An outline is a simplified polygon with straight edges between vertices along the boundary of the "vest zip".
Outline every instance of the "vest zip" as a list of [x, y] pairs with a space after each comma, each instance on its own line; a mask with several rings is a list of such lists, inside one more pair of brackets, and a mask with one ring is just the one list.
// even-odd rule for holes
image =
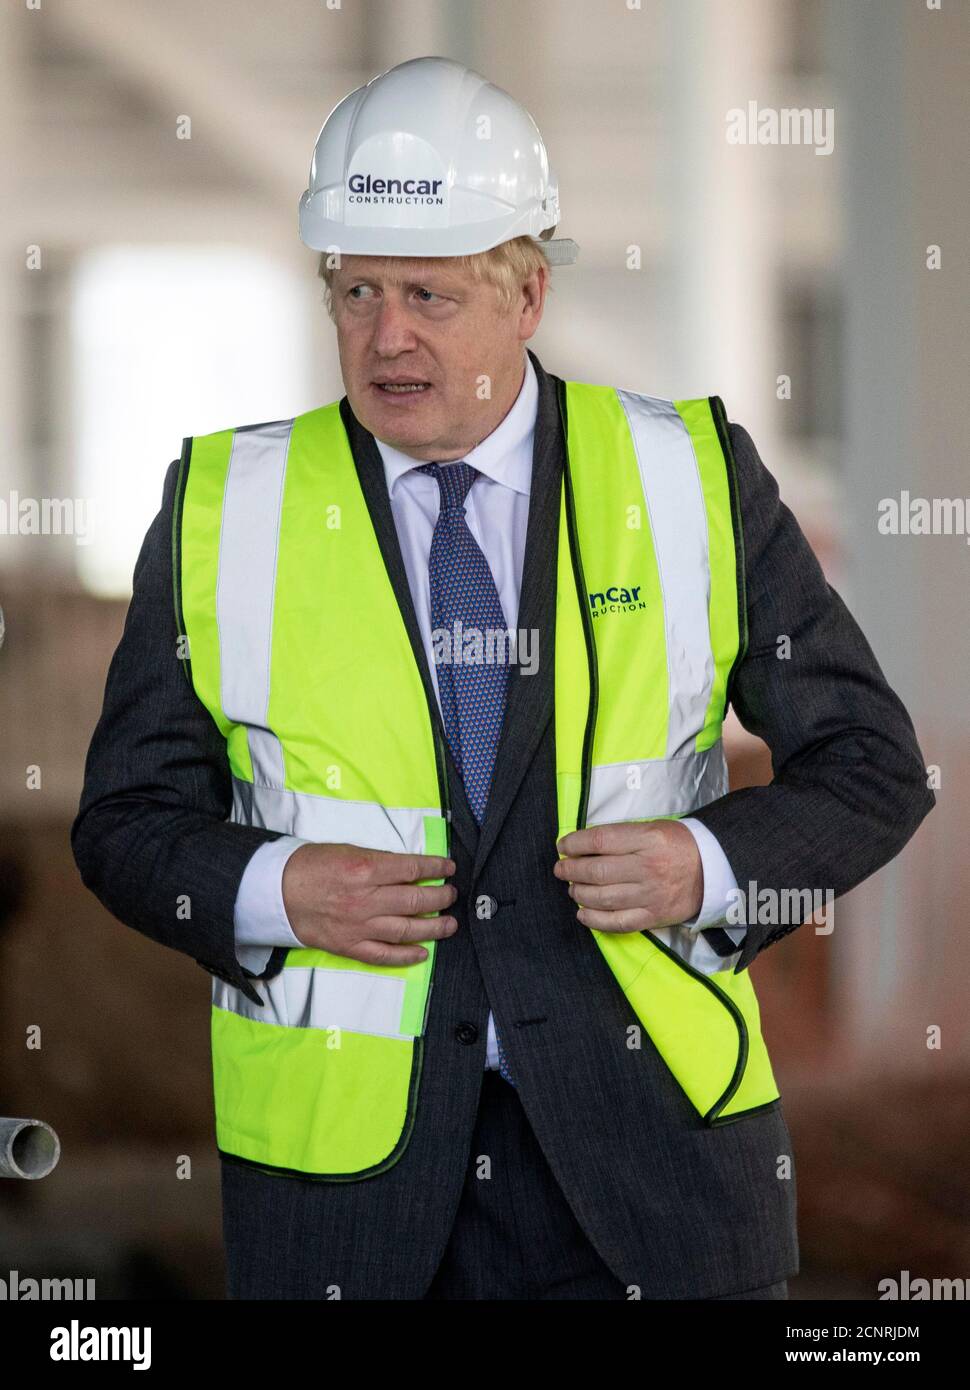
[[705, 1122], [710, 1125], [729, 1122], [751, 1112], [742, 1112], [737, 1116], [726, 1117], [724, 1121], [718, 1121], [718, 1116], [738, 1089], [746, 1066], [749, 1049], [747, 1028], [743, 1016], [734, 1001], [707, 975], [691, 966], [649, 930], [644, 930], [641, 934], [651, 941], [654, 946], [715, 995], [727, 1009], [738, 1030], [739, 1038], [738, 1058], [734, 1072], [728, 1086], [704, 1117]]
[[595, 644], [588, 604], [580, 550], [569, 458], [568, 437], [568, 414], [565, 383], [559, 379], [557, 386], [557, 399], [563, 431], [564, 447], [564, 462], [563, 481], [567, 527], [570, 555], [586, 646], [589, 680], [589, 703], [583, 745], [579, 802], [577, 809], [576, 829], [585, 829], [590, 788], [593, 742], [598, 704], [598, 670]]
[[711, 395], [708, 399], [717, 435], [726, 464], [732, 523], [734, 534], [736, 558], [736, 582], [738, 598], [738, 650], [727, 679], [725, 693], [725, 711], [730, 703], [732, 685], [737, 668], [747, 652], [748, 642], [748, 630], [746, 592], [746, 569], [742, 521], [736, 463], [731, 443], [726, 413], [721, 397]]
[[[437, 711], [425, 691], [435, 750], [436, 768], [439, 790], [439, 801], [446, 827], [446, 857], [450, 857], [451, 839], [451, 807], [444, 742]], [[418, 1051], [417, 1065], [419, 1076], [423, 1051], [424, 1039], [437, 964], [437, 947], [435, 951], [428, 983], [421, 1037], [415, 1040], [415, 1046]]]
[[451, 819], [452, 815], [448, 782], [445, 748], [437, 710], [429, 703], [429, 714], [435, 746], [436, 762], [436, 770], [439, 787], [439, 798], [447, 829], [447, 839], [448, 857], [450, 857], [451, 831]]
[[[186, 437], [183, 442], [176, 481], [173, 502], [171, 547], [172, 561], [173, 591], [177, 636], [180, 641], [187, 636], [182, 606], [181, 577], [181, 530], [185, 491], [191, 459], [192, 437]], [[188, 650], [180, 662], [189, 686], [193, 687], [191, 668], [191, 654]]]

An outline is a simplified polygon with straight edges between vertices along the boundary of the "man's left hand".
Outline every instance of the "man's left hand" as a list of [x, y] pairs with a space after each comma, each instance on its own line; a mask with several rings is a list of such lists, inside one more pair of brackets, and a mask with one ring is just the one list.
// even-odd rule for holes
[[688, 921], [696, 917], [702, 907], [704, 882], [701, 857], [691, 830], [674, 819], [639, 822], [622, 822], [569, 832], [558, 841], [558, 850], [567, 856], [554, 865], [554, 875], [569, 882], [569, 893], [580, 906], [576, 917], [583, 924], [599, 931], [628, 932], [656, 929]]

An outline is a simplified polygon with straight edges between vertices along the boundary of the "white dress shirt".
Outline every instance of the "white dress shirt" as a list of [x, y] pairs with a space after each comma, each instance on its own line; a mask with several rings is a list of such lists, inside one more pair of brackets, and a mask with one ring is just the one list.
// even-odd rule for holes
[[[528, 516], [539, 383], [527, 354], [524, 380], [516, 401], [496, 429], [464, 457], [479, 473], [465, 500], [468, 527], [484, 553], [496, 584], [507, 628], [516, 628]], [[431, 635], [429, 558], [432, 535], [438, 514], [440, 495], [436, 479], [417, 470], [420, 462], [376, 439], [384, 467], [386, 483], [416, 616], [437, 696], [437, 682]], [[236, 955], [242, 965], [256, 974], [265, 969], [273, 946], [301, 947], [288, 922], [282, 895], [282, 874], [288, 856], [306, 840], [288, 835], [259, 847], [247, 865], [238, 890], [234, 916]], [[746, 928], [726, 925], [724, 917], [738, 883], [717, 840], [704, 824], [687, 817], [681, 821], [693, 833], [702, 861], [705, 896], [697, 918], [668, 930], [664, 937], [685, 961], [705, 974], [734, 967], [739, 955], [719, 956], [699, 932], [719, 924], [739, 946]], [[492, 1013], [488, 1018], [486, 1068], [498, 1069], [498, 1057]]]

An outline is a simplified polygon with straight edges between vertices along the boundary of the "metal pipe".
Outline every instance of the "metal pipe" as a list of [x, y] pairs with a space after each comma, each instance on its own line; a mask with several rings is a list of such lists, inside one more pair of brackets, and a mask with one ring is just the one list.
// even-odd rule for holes
[[0, 1177], [28, 1179], [38, 1179], [48, 1176], [60, 1158], [60, 1142], [53, 1128], [45, 1122], [33, 1119], [0, 1117]]

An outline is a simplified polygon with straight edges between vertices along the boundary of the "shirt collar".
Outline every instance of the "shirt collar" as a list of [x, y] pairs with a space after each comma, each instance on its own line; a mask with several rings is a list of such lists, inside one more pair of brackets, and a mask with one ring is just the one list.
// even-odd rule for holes
[[[526, 352], [524, 381], [516, 400], [499, 425], [464, 457], [469, 464], [484, 475], [520, 493], [530, 494], [533, 444], [538, 404], [538, 381], [530, 357]], [[382, 458], [389, 497], [402, 476], [420, 466], [420, 462], [375, 437], [375, 443]]]

